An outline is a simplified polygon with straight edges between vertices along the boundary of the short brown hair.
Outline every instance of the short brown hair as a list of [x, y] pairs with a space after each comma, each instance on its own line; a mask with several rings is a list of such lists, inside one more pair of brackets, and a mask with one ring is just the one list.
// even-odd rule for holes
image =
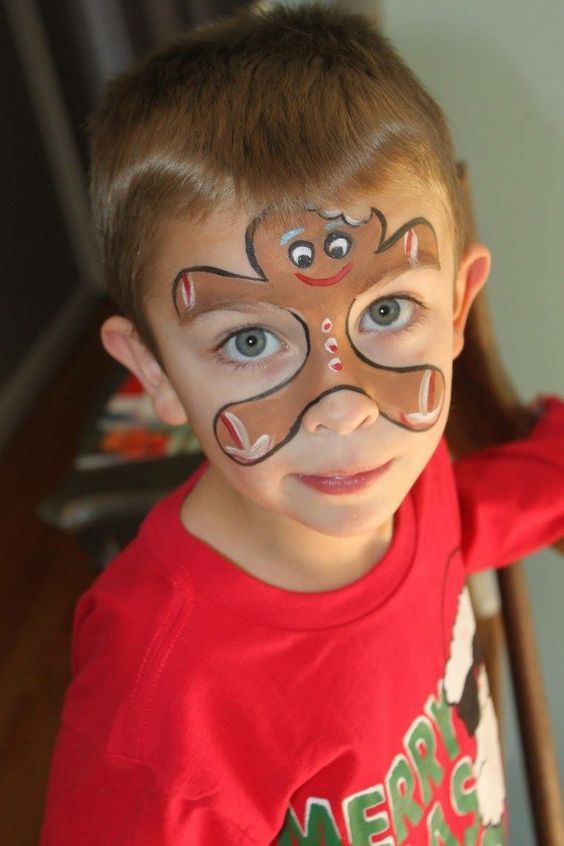
[[148, 57], [130, 71], [110, 81], [100, 104], [91, 119], [91, 199], [111, 296], [135, 324], [143, 341], [155, 346], [141, 305], [156, 235], [163, 220], [181, 213], [201, 220], [222, 202], [235, 201], [251, 215], [268, 206], [282, 212], [336, 198], [354, 198], [376, 184], [383, 185], [407, 170], [421, 185], [439, 187], [452, 220], [456, 256], [460, 248], [460, 210], [454, 157], [448, 128], [441, 110], [383, 36], [361, 15], [316, 3], [298, 7], [244, 8], [232, 16], [191, 30], [177, 43]]

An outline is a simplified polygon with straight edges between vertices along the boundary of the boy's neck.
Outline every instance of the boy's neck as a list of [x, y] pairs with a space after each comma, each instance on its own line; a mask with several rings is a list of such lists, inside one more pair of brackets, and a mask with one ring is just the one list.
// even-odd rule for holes
[[301, 592], [316, 592], [332, 590], [348, 585], [363, 576], [383, 556], [390, 544], [393, 533], [393, 517], [376, 532], [344, 537], [327, 535], [312, 529], [284, 515], [265, 509], [234, 491], [213, 468], [209, 467], [187, 497], [181, 509], [181, 521], [188, 531], [208, 544], [253, 576], [275, 587]]

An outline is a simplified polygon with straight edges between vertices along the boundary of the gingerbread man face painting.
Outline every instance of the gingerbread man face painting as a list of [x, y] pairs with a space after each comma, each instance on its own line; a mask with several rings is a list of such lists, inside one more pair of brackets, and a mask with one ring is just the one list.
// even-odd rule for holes
[[[290, 229], [278, 217], [266, 212], [254, 219], [246, 230], [246, 254], [255, 276], [244, 276], [221, 267], [201, 266], [182, 268], [171, 287], [175, 308], [183, 324], [228, 302], [267, 303], [283, 315], [294, 341], [295, 354], [285, 371], [272, 374], [264, 367], [258, 386], [235, 374], [229, 392], [214, 418], [214, 436], [224, 453], [242, 466], [264, 461], [294, 438], [308, 409], [334, 391], [354, 391], [368, 396], [378, 407], [380, 414], [392, 423], [415, 434], [430, 429], [438, 421], [445, 399], [445, 379], [441, 370], [430, 361], [406, 361], [399, 342], [382, 344], [382, 337], [398, 332], [411, 320], [415, 304], [407, 298], [378, 298], [378, 284], [414, 268], [440, 268], [437, 240], [433, 226], [423, 217], [412, 218], [389, 235], [385, 215], [374, 207], [365, 219], [353, 219], [341, 211], [322, 211], [309, 208], [299, 214]], [[237, 358], [267, 360], [272, 337], [260, 326], [249, 326], [230, 340]]]

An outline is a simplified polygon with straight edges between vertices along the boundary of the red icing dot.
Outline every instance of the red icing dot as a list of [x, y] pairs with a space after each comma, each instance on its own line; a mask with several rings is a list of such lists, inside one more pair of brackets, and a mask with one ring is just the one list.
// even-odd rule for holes
[[343, 365], [340, 359], [339, 358], [335, 358], [330, 361], [328, 366], [334, 371], [340, 371], [343, 369]]

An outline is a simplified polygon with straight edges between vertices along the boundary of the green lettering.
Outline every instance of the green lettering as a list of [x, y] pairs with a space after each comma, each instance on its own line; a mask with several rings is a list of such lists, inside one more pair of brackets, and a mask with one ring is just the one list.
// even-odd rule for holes
[[443, 739], [450, 760], [453, 761], [460, 752], [460, 748], [453, 727], [451, 709], [444, 696], [444, 690], [441, 683], [439, 700], [431, 695], [425, 706], [425, 711], [435, 722]]
[[453, 800], [454, 806], [458, 814], [462, 815], [472, 812], [479, 812], [478, 804], [475, 786], [468, 787], [467, 782], [473, 778], [472, 764], [470, 758], [466, 756], [459, 761], [457, 763], [453, 770], [451, 778]]
[[366, 812], [385, 802], [385, 794], [381, 785], [377, 785], [366, 790], [353, 795], [343, 802], [343, 809], [351, 846], [366, 846], [370, 844], [382, 846], [395, 846], [393, 838], [375, 841], [371, 839], [373, 835], [382, 834], [389, 830], [390, 824], [388, 813], [384, 810], [372, 815], [367, 818]]
[[413, 799], [415, 781], [407, 760], [404, 755], [398, 755], [394, 760], [386, 777], [386, 784], [394, 828], [399, 844], [403, 843], [407, 836], [408, 832], [405, 822], [406, 817], [414, 826], [420, 821], [423, 815], [423, 810]]
[[471, 825], [465, 829], [464, 840], [464, 846], [477, 846], [480, 829], [480, 820], [476, 789], [474, 785], [468, 786], [467, 782], [473, 778], [472, 764], [469, 757], [464, 757], [458, 762], [453, 770], [451, 778], [451, 793], [454, 808], [459, 815], [474, 813], [474, 817]]
[[460, 846], [458, 839], [454, 836], [445, 819], [442, 807], [438, 801], [434, 806], [427, 819], [429, 836], [428, 840], [429, 846]]
[[343, 846], [330, 805], [327, 800], [317, 800], [309, 798], [306, 804], [306, 823], [302, 829], [292, 807], [288, 809], [284, 825], [278, 837], [277, 846]]
[[423, 801], [426, 806], [429, 802], [432, 795], [431, 781], [439, 786], [445, 772], [435, 756], [436, 746], [435, 736], [430, 723], [426, 717], [420, 717], [413, 725], [406, 738], [406, 746], [418, 777]]

